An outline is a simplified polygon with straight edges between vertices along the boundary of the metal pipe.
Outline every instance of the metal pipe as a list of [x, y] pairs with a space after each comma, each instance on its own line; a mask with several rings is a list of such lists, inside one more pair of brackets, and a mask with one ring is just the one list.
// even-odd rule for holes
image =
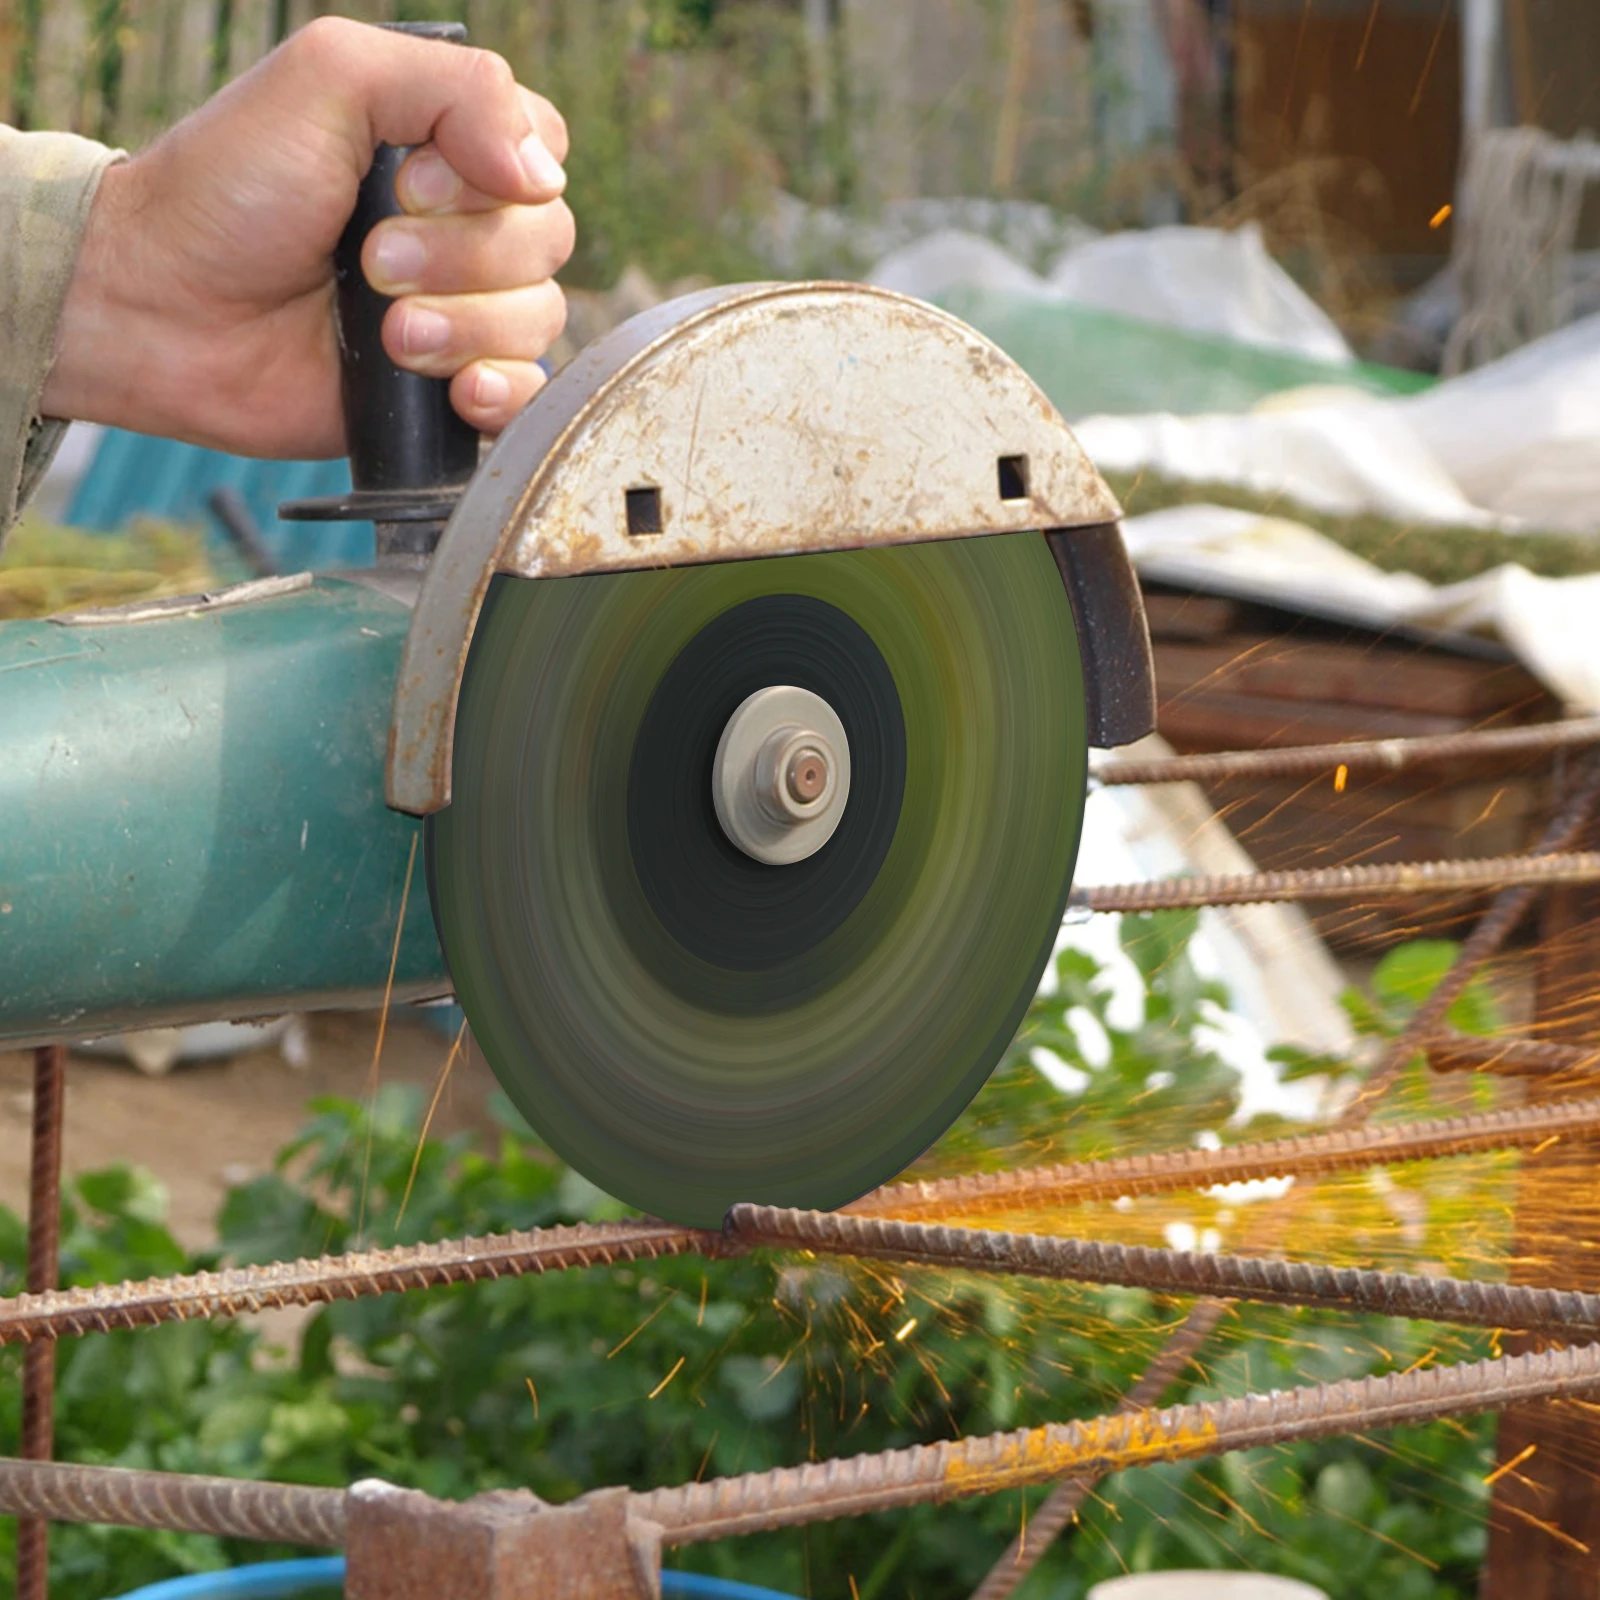
[[[381, 1002], [416, 823], [386, 809], [382, 795], [389, 712], [409, 610], [366, 585], [299, 575], [117, 613], [0, 624], [0, 750], [0, 1038], [36, 1044], [142, 1028]], [[411, 895], [393, 993], [403, 1002], [450, 992], [425, 894]]]
[[[66, 1049], [59, 1044], [37, 1048], [34, 1058], [26, 1283], [29, 1294], [44, 1294], [56, 1288], [59, 1274], [60, 1192], [66, 1061]], [[56, 1343], [45, 1338], [28, 1347], [24, 1357], [22, 1393], [21, 1452], [26, 1460], [47, 1461], [53, 1456]], [[18, 1520], [16, 1539], [16, 1600], [44, 1600], [48, 1593], [49, 1521], [35, 1516]]]

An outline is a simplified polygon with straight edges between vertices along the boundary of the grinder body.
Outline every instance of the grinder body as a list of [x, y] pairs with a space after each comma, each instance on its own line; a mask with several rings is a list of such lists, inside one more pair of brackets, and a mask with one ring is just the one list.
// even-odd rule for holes
[[[16, 673], [0, 711], [0, 812], [17, 841], [0, 866], [0, 1039], [74, 1038], [135, 1027], [459, 993], [489, 1063], [537, 1130], [602, 1188], [658, 1214], [710, 1226], [735, 1199], [834, 1206], [897, 1172], [957, 1116], [1008, 1045], [1053, 944], [1076, 853], [1089, 747], [1140, 738], [1155, 720], [1148, 636], [1111, 496], [1050, 404], [1012, 361], [954, 318], [901, 296], [848, 284], [746, 285], [709, 290], [645, 313], [580, 353], [470, 471], [477, 449], [439, 383], [396, 371], [377, 338], [384, 306], [359, 277], [363, 230], [390, 209], [399, 152], [380, 151], [337, 261], [353, 493], [283, 514], [375, 521], [380, 569], [359, 582], [280, 580], [125, 614], [0, 627], [0, 666]], [[756, 781], [780, 834], [844, 774], [830, 825], [759, 855], [712, 798]], [[800, 721], [728, 739], [754, 704], [799, 707]], [[782, 746], [812, 789], [782, 797], [761, 752]]]

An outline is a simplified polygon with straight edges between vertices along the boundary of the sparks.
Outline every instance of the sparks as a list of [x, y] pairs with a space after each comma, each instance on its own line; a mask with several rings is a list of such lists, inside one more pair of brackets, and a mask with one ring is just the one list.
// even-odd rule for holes
[[533, 1405], [535, 1422], [539, 1421], [539, 1401], [536, 1388], [533, 1380], [530, 1375], [525, 1380]]
[[1492, 1485], [1524, 1463], [1537, 1453], [1538, 1447], [1537, 1443], [1531, 1443], [1512, 1458], [1502, 1463], [1482, 1480], [1485, 1485]]
[[1440, 227], [1449, 219], [1453, 212], [1453, 205], [1446, 203], [1440, 207], [1430, 219], [1429, 224], [1430, 229], [1436, 229]]
[[1336, 770], [1334, 781], [1334, 786], [1336, 793], [1345, 793], [1349, 770], [1346, 764], [1341, 763]]
[[918, 1326], [918, 1318], [912, 1316], [905, 1323], [894, 1335], [895, 1341], [903, 1343]]
[[685, 1364], [687, 1357], [680, 1356], [677, 1361], [668, 1373], [650, 1393], [647, 1398], [652, 1401], [659, 1396], [672, 1381]]

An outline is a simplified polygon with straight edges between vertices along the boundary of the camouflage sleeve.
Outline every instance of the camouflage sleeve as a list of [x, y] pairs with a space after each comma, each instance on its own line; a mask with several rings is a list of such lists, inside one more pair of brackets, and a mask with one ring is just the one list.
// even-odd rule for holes
[[40, 398], [56, 351], [58, 323], [89, 212], [102, 172], [119, 154], [80, 136], [55, 132], [25, 133], [0, 126], [0, 540], [38, 484], [67, 424], [39, 416]]

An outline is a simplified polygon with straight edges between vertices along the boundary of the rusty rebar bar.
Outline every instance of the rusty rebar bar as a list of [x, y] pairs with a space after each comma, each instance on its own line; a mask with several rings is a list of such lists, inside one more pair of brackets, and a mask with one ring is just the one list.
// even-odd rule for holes
[[[1493, 957], [1530, 907], [1538, 891], [1533, 887], [1503, 888], [1460, 949], [1440, 983], [1385, 1050], [1362, 1093], [1356, 1096], [1340, 1118], [1340, 1129], [1363, 1126], [1409, 1060], [1445, 1026], [1448, 1012], [1482, 964]], [[1077, 1477], [1059, 1484], [1040, 1509], [1029, 1541], [1015, 1540], [974, 1592], [973, 1600], [1006, 1600], [1072, 1519], [1094, 1479]], [[1532, 853], [1539, 855], [1568, 849], [1581, 838], [1600, 799], [1600, 762], [1592, 758], [1568, 798], [1548, 823]], [[1192, 1307], [1188, 1317], [1153, 1362], [1149, 1372], [1158, 1377], [1170, 1361], [1187, 1362], [1227, 1312], [1229, 1301], [1205, 1300]], [[1448, 736], [1443, 740], [1426, 741], [1434, 755], [1460, 744], [1460, 736]], [[1380, 759], [1394, 750], [1392, 740], [1371, 745], [1367, 754]], [[1471, 735], [1475, 747], [1482, 752], [1489, 736]], [[1129, 1395], [1143, 1392], [1143, 1379]], [[1599, 733], [1600, 719], [1590, 719]], [[1284, 752], [1261, 752], [1270, 757]]]
[[[684, 1485], [632, 1495], [630, 1513], [662, 1527], [667, 1545], [684, 1545], [804, 1523], [1026, 1487], [1051, 1480], [1340, 1434], [1377, 1431], [1445, 1416], [1590, 1393], [1600, 1386], [1600, 1346], [1590, 1345], [1205, 1403], [1143, 1410]], [[203, 1533], [316, 1547], [337, 1547], [344, 1540], [345, 1494], [342, 1490], [73, 1464], [0, 1460], [0, 1514]]]
[[1483, 1072], [1499, 1076], [1544, 1078], [1593, 1073], [1600, 1068], [1600, 1048], [1588, 1049], [1552, 1041], [1521, 1038], [1481, 1037], [1449, 1032], [1437, 1036], [1426, 1045], [1429, 1067], [1440, 1073]]
[[1477, 730], [1441, 735], [1185, 755], [1162, 758], [1102, 760], [1092, 767], [1093, 776], [1105, 785], [1141, 785], [1165, 783], [1312, 777], [1344, 767], [1351, 773], [1400, 771], [1414, 766], [1457, 759], [1555, 751], [1600, 743], [1600, 718], [1589, 717], [1514, 728]]
[[663, 1527], [668, 1545], [681, 1545], [929, 1502], [1016, 1489], [1056, 1480], [1340, 1434], [1372, 1432], [1455, 1414], [1497, 1409], [1529, 1401], [1586, 1394], [1600, 1387], [1600, 1346], [1591, 1345], [1203, 1403], [1107, 1416], [690, 1484], [634, 1496], [633, 1513]]
[[228, 1316], [512, 1276], [647, 1260], [693, 1252], [716, 1253], [722, 1246], [718, 1235], [649, 1220], [610, 1224], [585, 1224], [193, 1274], [0, 1299], [0, 1345], [148, 1326], [200, 1317]]
[[1068, 1238], [753, 1205], [737, 1205], [728, 1212], [727, 1231], [739, 1243], [932, 1267], [1144, 1289], [1165, 1295], [1207, 1297], [1385, 1315], [1457, 1325], [1508, 1329], [1568, 1339], [1600, 1337], [1600, 1293], [1335, 1266], [1321, 1263], [1165, 1249]]
[[[48, 1293], [56, 1288], [59, 1276], [60, 1194], [66, 1065], [66, 1048], [60, 1045], [45, 1045], [34, 1050], [26, 1284], [29, 1294]], [[56, 1348], [54, 1339], [36, 1341], [25, 1353], [22, 1378], [21, 1455], [29, 1461], [49, 1461], [53, 1455]], [[43, 1517], [21, 1517], [16, 1532], [16, 1600], [47, 1600], [49, 1524]]]
[[337, 1548], [344, 1542], [345, 1494], [343, 1490], [144, 1470], [0, 1459], [0, 1514], [72, 1522], [190, 1532], [322, 1548]]
[[1220, 1184], [1338, 1172], [1376, 1166], [1536, 1146], [1564, 1136], [1591, 1133], [1600, 1127], [1600, 1098], [1584, 1098], [1411, 1123], [1381, 1123], [1209, 1150], [1188, 1148], [1137, 1155], [896, 1184], [875, 1191], [847, 1208], [850, 1213], [911, 1219], [1041, 1207], [1205, 1188]]
[[1350, 900], [1473, 893], [1514, 887], [1530, 894], [1535, 887], [1600, 882], [1600, 852], [1525, 854], [1470, 860], [1449, 860], [1270, 871], [1220, 875], [1194, 875], [1121, 884], [1080, 886], [1072, 890], [1068, 906], [1093, 913], [1143, 913], [1160, 910], [1315, 900]]

